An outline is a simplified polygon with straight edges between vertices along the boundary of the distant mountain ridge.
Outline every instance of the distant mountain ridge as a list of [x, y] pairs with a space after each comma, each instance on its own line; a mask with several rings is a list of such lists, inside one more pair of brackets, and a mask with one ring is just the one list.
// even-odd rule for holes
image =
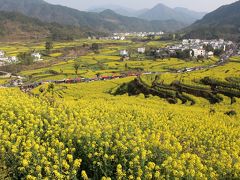
[[179, 7], [174, 9], [167, 6], [163, 4], [159, 3], [151, 9], [144, 13], [139, 16], [140, 18], [148, 20], [170, 20], [170, 19], [174, 20], [188, 24], [191, 24], [197, 20], [202, 18], [206, 13], [201, 12], [197, 12], [189, 10], [185, 8], [181, 8]]
[[[100, 17], [106, 21], [112, 24], [111, 28], [113, 28], [109, 30], [114, 31], [120, 32], [125, 31], [146, 31], [146, 29], [149, 31], [171, 31], [171, 29], [173, 30], [180, 29], [186, 25], [173, 20], [165, 21], [151, 21], [143, 20], [138, 18], [132, 17], [128, 17], [120, 15], [111, 10], [108, 9], [104, 11], [100, 13], [99, 12]], [[126, 28], [125, 24], [129, 26]]]
[[182, 13], [195, 19], [198, 20], [202, 19], [207, 13], [208, 12], [201, 12], [193, 11], [183, 7], [177, 7], [173, 9], [176, 11]]
[[112, 11], [107, 14], [105, 13], [100, 13], [87, 12], [81, 11], [63, 6], [50, 4], [42, 0], [0, 0], [0, 11], [18, 12], [30, 17], [37, 18], [45, 22], [50, 23], [55, 22], [59, 24], [66, 25], [74, 26], [82, 28], [88, 28], [92, 29], [96, 31], [110, 32], [117, 31], [173, 31], [178, 30], [186, 26], [186, 24], [172, 20], [162, 21], [149, 21], [137, 18], [132, 17], [128, 17], [117, 14]]
[[172, 8], [169, 7], [159, 3], [154, 7], [150, 9], [142, 9], [138, 10], [130, 9], [125, 7], [112, 5], [107, 5], [88, 9], [88, 11], [93, 12], [101, 12], [107, 9], [110, 9], [115, 12], [121, 15], [132, 17], [136, 17], [141, 18], [147, 20], [162, 20], [160, 21], [168, 20], [172, 20], [179, 21], [186, 24], [190, 24], [202, 18], [206, 13], [204, 12], [198, 12], [190, 10], [189, 9], [180, 7]]
[[89, 12], [94, 12], [99, 13], [105, 10], [109, 9], [120, 15], [131, 17], [137, 17], [144, 13], [148, 11], [150, 9], [143, 9], [137, 10], [121, 6], [115, 5], [103, 5], [105, 6], [93, 7], [86, 10]]
[[186, 29], [187, 33], [187, 37], [210, 38], [221, 38], [236, 39], [240, 38], [240, 1], [237, 1], [231, 4], [222, 6], [216, 10], [204, 16], [204, 18], [198, 21]]

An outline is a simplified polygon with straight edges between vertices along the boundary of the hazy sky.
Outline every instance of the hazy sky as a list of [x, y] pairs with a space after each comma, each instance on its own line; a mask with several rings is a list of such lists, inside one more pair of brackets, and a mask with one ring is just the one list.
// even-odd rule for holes
[[237, 1], [235, 0], [119, 0], [115, 1], [111, 0], [44, 0], [46, 1], [55, 4], [59, 4], [78, 9], [83, 10], [85, 10], [91, 7], [102, 6], [107, 4], [116, 5], [120, 5], [126, 7], [137, 9], [148, 8], [152, 7], [158, 3], [163, 3], [171, 7], [185, 7], [193, 10], [209, 12], [217, 8], [222, 5], [231, 3]]

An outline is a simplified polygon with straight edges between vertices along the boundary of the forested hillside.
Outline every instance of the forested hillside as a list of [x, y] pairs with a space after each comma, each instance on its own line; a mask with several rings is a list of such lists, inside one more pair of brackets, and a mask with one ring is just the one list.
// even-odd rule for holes
[[198, 21], [188, 28], [186, 30], [188, 31], [187, 36], [188, 37], [195, 38], [193, 37], [202, 38], [209, 38], [207, 39], [216, 38], [226, 38], [235, 40], [239, 39], [240, 35], [240, 1], [236, 1], [238, 2], [232, 3], [233, 4], [223, 6], [212, 12], [206, 15], [203, 19]]
[[46, 23], [39, 20], [35, 18], [31, 18], [23, 15], [19, 13], [11, 12], [7, 12], [1, 11], [0, 14], [0, 36], [2, 40], [5, 39], [13, 40], [26, 39], [36, 39], [51, 38], [54, 40], [69, 40], [75, 38], [83, 37], [88, 35], [88, 32], [95, 33], [95, 32], [86, 28], [73, 27], [73, 26], [62, 25], [55, 23]]

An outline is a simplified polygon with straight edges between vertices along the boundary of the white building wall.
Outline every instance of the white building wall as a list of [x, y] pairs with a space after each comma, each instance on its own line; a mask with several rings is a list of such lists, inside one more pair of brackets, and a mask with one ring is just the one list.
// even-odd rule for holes
[[193, 50], [194, 54], [194, 57], [203, 56], [207, 55], [206, 54], [206, 51], [203, 49], [192, 49], [192, 51], [190, 53], [191, 56], [193, 54], [191, 53]]
[[121, 50], [120, 53], [121, 56], [128, 56], [128, 51], [126, 50]]
[[138, 53], [145, 53], [145, 48], [138, 48]]

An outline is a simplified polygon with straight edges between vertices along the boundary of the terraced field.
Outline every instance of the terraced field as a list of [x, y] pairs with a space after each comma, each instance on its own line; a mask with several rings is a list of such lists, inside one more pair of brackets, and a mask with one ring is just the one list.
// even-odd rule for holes
[[[136, 71], [147, 72], [159, 72], [156, 74], [142, 75], [138, 77], [129, 77], [111, 80], [78, 83], [74, 84], [60, 84], [46, 83], [25, 94], [17, 88], [0, 88], [0, 172], [4, 178], [25, 179], [143, 179], [238, 179], [240, 175], [240, 110], [240, 57], [232, 57], [228, 63], [218, 67], [197, 71], [181, 73], [173, 73], [172, 69], [179, 69], [214, 64], [218, 59], [199, 61], [185, 61], [178, 59], [141, 59], [142, 57], [135, 56], [125, 61], [120, 60], [118, 51], [129, 46], [136, 48], [137, 44], [125, 41], [122, 45], [110, 44], [102, 47], [98, 52], [91, 52], [76, 59], [63, 60], [46, 68], [40, 68], [21, 72], [20, 75], [27, 77], [27, 83], [45, 80], [52, 80], [82, 77], [94, 77], [98, 74], [103, 75], [110, 75]], [[75, 72], [73, 66], [77, 62], [81, 65], [77, 75]], [[62, 57], [61, 53], [53, 52], [50, 57], [55, 58]], [[56, 47], [75, 45], [71, 42], [67, 45], [60, 44]], [[0, 79], [0, 84], [4, 82], [9, 79]]]
[[[150, 95], [146, 99], [144, 93], [136, 96], [120, 95], [113, 95], [123, 83], [131, 82], [133, 78], [115, 80], [67, 85], [55, 85], [54, 91], [47, 91], [49, 83], [33, 91], [38, 97], [29, 96], [15, 89], [0, 89], [1, 102], [0, 107], [0, 116], [2, 120], [0, 124], [1, 154], [5, 155], [3, 160], [15, 178], [38, 179], [48, 178], [53, 179], [89, 179], [115, 178], [124, 179], [162, 179], [175, 178], [206, 179], [236, 178], [240, 176], [239, 159], [240, 148], [239, 133], [239, 112], [240, 102], [238, 98], [233, 105], [224, 101], [216, 105], [198, 98], [201, 104], [197, 103], [192, 106], [177, 104], [173, 105], [168, 103], [165, 99]], [[233, 109], [238, 113], [231, 115], [226, 113]], [[56, 92], [61, 88], [61, 98]]]
[[[46, 68], [42, 68], [34, 70], [23, 71], [19, 74], [23, 76], [30, 77], [29, 82], [39, 81], [44, 80], [56, 80], [68, 78], [75, 78], [80, 76], [87, 78], [92, 78], [99, 74], [103, 76], [107, 76], [119, 74], [125, 71], [130, 71], [153, 72], [166, 72], [185, 68], [190, 67], [195, 67], [209, 65], [214, 64], [217, 60], [217, 58], [208, 59], [201, 61], [186, 61], [174, 58], [166, 59], [150, 59], [144, 55], [140, 55], [136, 53], [137, 47], [142, 47], [143, 43], [123, 42], [120, 44], [113, 44], [105, 46], [99, 49], [99, 53], [88, 53], [87, 55], [78, 57], [74, 59], [70, 59], [50, 66]], [[135, 52], [131, 56], [130, 60], [123, 61], [119, 55], [119, 51], [123, 49], [133, 49]], [[75, 62], [79, 62], [80, 66], [78, 75], [75, 74], [74, 66]], [[51, 55], [56, 58], [60, 53], [55, 53]], [[166, 46], [166, 42], [162, 42], [162, 46]], [[157, 45], [161, 44], [159, 41]], [[48, 73], [53, 72], [55, 73]]]
[[[239, 69], [240, 67], [239, 63], [240, 57], [232, 57], [228, 63], [222, 66], [197, 71], [181, 73], [164, 73], [157, 75], [143, 75], [136, 81], [134, 82], [144, 89], [141, 90], [146, 94], [152, 94], [156, 90], [157, 95], [163, 98], [167, 99], [172, 103], [178, 103], [178, 99], [179, 101], [184, 104], [188, 102], [192, 105], [196, 103], [198, 98], [203, 98], [213, 104], [223, 102], [224, 100], [223, 104], [233, 104], [236, 102], [236, 98], [240, 98], [240, 73]], [[131, 92], [134, 94], [134, 90]], [[135, 92], [136, 93], [140, 92]]]
[[[8, 56], [15, 56], [19, 54], [21, 52], [26, 52], [32, 50], [40, 51], [45, 49], [45, 42], [25, 42], [27, 43], [19, 42], [14, 42], [8, 43], [4, 42], [0, 44], [0, 50], [1, 50], [5, 51]], [[114, 41], [98, 40], [94, 40], [82, 39], [84, 40], [80, 40], [65, 42], [54, 42], [53, 50], [56, 50], [64, 48], [71, 47], [80, 46], [84, 44], [101, 43], [114, 43]], [[129, 43], [129, 41], [120, 41], [123, 43]]]

